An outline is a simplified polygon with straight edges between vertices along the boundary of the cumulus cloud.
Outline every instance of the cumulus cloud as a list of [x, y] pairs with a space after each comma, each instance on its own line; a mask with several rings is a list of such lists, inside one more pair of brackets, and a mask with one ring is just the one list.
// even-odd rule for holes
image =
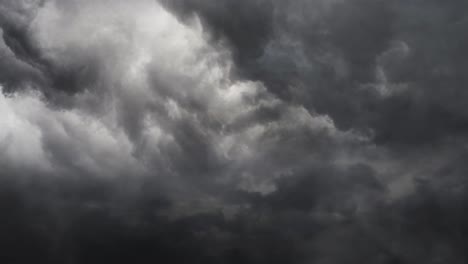
[[7, 224], [0, 228], [0, 258], [7, 263], [131, 263], [135, 262], [216, 263], [464, 263], [467, 257], [464, 249], [466, 228], [465, 166], [467, 121], [463, 94], [465, 64], [463, 31], [466, 27], [464, 2], [340, 0], [329, 1], [223, 0], [219, 1], [179, 0], [172, 1], [49, 0], [43, 1], [2, 1], [0, 5], [0, 208]]

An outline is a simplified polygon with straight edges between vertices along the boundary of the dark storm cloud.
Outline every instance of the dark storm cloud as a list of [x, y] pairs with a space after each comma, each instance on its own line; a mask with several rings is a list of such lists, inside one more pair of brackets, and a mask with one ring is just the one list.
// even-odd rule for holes
[[[349, 1], [250, 1], [245, 6], [250, 12], [243, 12], [243, 8], [232, 8], [225, 14], [227, 4], [202, 1], [172, 1], [168, 5], [184, 15], [194, 12], [217, 34], [221, 34], [234, 48], [239, 68], [247, 77], [262, 80], [271, 91], [285, 99], [302, 104], [311, 110], [330, 115], [340, 128], [373, 129], [377, 142], [385, 144], [425, 144], [454, 136], [462, 136], [466, 131], [467, 121], [462, 105], [465, 100], [463, 89], [465, 82], [464, 30], [466, 30], [466, 18], [462, 10], [466, 10], [466, 4], [461, 1], [440, 2], [400, 1], [392, 2], [382, 1], [354, 0]], [[259, 36], [260, 42], [248, 35]], [[250, 42], [249, 49], [243, 42]], [[251, 22], [254, 26], [245, 26]]]
[[1, 47], [2, 59], [1, 70], [2, 68], [1, 81], [2, 83], [6, 83], [10, 86], [28, 81], [37, 82], [41, 80], [40, 72], [33, 66], [27, 63], [17, 59], [15, 54], [10, 50], [9, 46], [13, 46], [25, 57], [34, 56], [35, 51], [34, 48], [29, 45], [28, 37], [25, 31], [34, 16], [34, 11], [40, 5], [39, 1], [37, 5], [27, 6], [23, 1], [3, 1], [0, 6], [0, 12], [1, 16], [0, 20], [0, 24], [2, 35]]
[[[59, 96], [63, 97], [67, 95], [89, 88], [97, 78], [99, 71], [92, 58], [76, 58], [76, 60], [70, 62], [56, 61], [46, 56], [34, 35], [34, 30], [31, 25], [36, 18], [37, 13], [39, 9], [44, 7], [46, 1], [41, 1], [5, 1], [0, 4], [0, 26], [2, 34], [1, 45], [2, 60], [0, 66], [2, 70], [0, 77], [0, 83], [5, 84], [5, 92], [13, 92], [16, 90], [20, 90], [27, 86], [42, 90], [44, 94], [52, 100]], [[64, 105], [66, 105], [59, 101], [64, 99], [60, 98], [55, 101]]]
[[191, 1], [179, 0], [174, 1], [160, 1], [165, 5], [181, 14], [185, 19], [196, 14], [200, 15], [203, 24], [210, 30], [215, 41], [222, 41], [227, 40], [234, 54], [234, 59], [239, 63], [243, 65], [248, 65], [252, 60], [261, 56], [265, 47], [273, 33], [273, 18], [274, 6], [271, 1], [263, 0], [245, 1], [247, 0], [235, 1], [228, 1], [224, 0], [215, 2], [211, 2], [195, 0]]
[[184, 0], [168, 1], [53, 0], [47, 1], [1, 1], [0, 6], [0, 89], [0, 211], [4, 220], [0, 230], [0, 263], [134, 263], [466, 263], [467, 230], [466, 221], [466, 131], [468, 124], [465, 107], [465, 41], [467, 3], [460, 1], [386, 1], [354, 0], [280, 1], [270, 0], [212, 1]]

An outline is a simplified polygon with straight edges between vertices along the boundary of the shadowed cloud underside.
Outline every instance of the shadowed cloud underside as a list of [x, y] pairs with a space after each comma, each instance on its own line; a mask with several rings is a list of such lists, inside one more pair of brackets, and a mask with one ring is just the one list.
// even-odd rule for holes
[[0, 263], [177, 263], [316, 263], [321, 264], [364, 263], [466, 263], [468, 236], [467, 147], [468, 139], [467, 82], [468, 5], [465, 1], [373, 0], [136, 0], [0, 0]]

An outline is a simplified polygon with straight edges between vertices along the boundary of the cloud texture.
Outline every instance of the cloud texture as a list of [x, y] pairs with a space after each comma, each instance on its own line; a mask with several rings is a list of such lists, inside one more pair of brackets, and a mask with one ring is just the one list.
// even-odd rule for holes
[[468, 242], [466, 173], [468, 114], [465, 108], [468, 58], [465, 50], [468, 6], [464, 1], [293, 0], [145, 0], [131, 1], [109, 0], [1, 0], [0, 5], [0, 181], [0, 263], [218, 263], [466, 263]]

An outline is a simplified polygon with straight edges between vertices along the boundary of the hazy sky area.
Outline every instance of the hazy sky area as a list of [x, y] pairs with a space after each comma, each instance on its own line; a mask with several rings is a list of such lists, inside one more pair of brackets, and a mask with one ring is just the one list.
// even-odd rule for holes
[[468, 261], [468, 1], [462, 0], [7, 0], [0, 0], [0, 264], [147, 264], [464, 264]]

